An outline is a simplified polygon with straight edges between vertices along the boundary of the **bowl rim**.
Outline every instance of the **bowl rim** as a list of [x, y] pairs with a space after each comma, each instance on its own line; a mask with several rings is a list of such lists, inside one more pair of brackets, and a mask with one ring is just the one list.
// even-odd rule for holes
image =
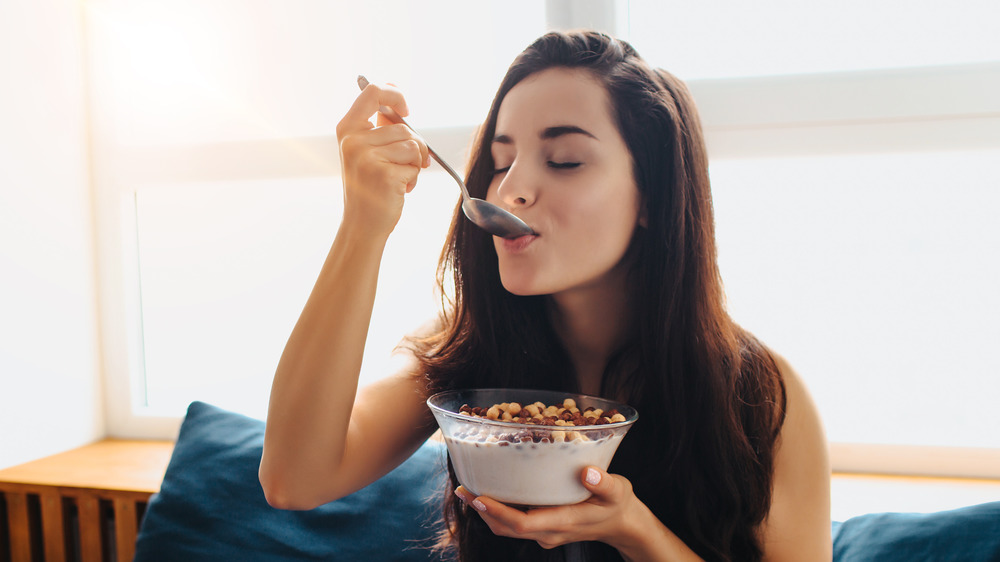
[[[460, 421], [507, 428], [559, 431], [591, 431], [620, 429], [629, 427], [639, 419], [639, 412], [632, 406], [606, 398], [574, 392], [569, 392], [540, 389], [518, 388], [473, 388], [448, 390], [436, 393], [427, 398], [426, 403], [434, 415], [440, 414]], [[627, 408], [633, 413], [624, 421], [598, 425], [576, 426], [548, 426], [536, 424], [519, 423], [510, 421], [494, 420], [463, 415], [446, 409], [431, 402], [438, 398], [453, 394], [459, 394], [468, 392], [526, 392], [549, 393], [564, 395], [568, 398], [579, 398], [597, 400], [614, 404], [617, 410], [619, 406]]]

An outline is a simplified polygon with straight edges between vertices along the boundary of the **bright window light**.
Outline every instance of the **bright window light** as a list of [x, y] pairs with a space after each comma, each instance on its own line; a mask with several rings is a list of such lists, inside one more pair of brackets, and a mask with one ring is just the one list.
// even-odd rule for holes
[[[152, 412], [177, 414], [196, 398], [252, 415], [265, 415], [270, 384], [285, 343], [305, 303], [336, 233], [342, 210], [338, 178], [202, 183], [153, 187], [141, 190], [137, 198], [138, 240], [142, 306], [146, 402]], [[362, 385], [392, 373], [398, 367], [391, 352], [403, 335], [434, 318], [441, 305], [434, 292], [435, 268], [458, 194], [452, 179], [440, 171], [423, 174], [417, 188], [407, 198], [406, 211], [387, 244], [363, 366]]]
[[695, 2], [687, 1], [630, 0], [628, 35], [635, 46], [646, 58], [685, 79], [825, 72], [982, 62], [1000, 59], [997, 23], [1000, 19], [1000, 4], [993, 0], [956, 0], [948, 2], [929, 0], [842, 0], [835, 2], [794, 2], [786, 0], [762, 0], [751, 2], [728, 0]]
[[718, 161], [711, 164], [722, 272], [733, 317], [788, 359], [807, 381], [821, 410], [831, 441], [1000, 448], [1000, 412], [995, 403], [1000, 391], [1000, 356], [993, 352], [1000, 337], [1000, 264], [996, 249], [1000, 247], [1000, 191], [1000, 150]]
[[168, 3], [151, 0], [93, 0], [87, 3], [93, 56], [92, 71], [101, 94], [99, 101], [113, 117], [106, 132], [120, 146], [151, 146], [330, 135], [359, 92], [354, 78], [362, 73], [375, 83], [393, 83], [406, 93], [413, 126], [444, 127], [482, 122], [499, 81], [515, 55], [544, 31], [544, 3], [533, 0], [477, 2], [450, 0], [422, 3], [399, 0], [372, 2], [331, 2], [314, 0], [292, 4], [262, 0], [226, 0], [219, 2], [180, 0]]

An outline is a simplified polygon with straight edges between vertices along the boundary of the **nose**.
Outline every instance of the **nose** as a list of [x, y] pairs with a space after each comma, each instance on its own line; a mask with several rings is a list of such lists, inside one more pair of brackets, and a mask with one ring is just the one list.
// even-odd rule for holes
[[532, 180], [530, 173], [515, 162], [499, 180], [499, 184], [496, 188], [496, 195], [504, 207], [511, 210], [527, 207], [534, 203], [537, 195], [537, 188]]

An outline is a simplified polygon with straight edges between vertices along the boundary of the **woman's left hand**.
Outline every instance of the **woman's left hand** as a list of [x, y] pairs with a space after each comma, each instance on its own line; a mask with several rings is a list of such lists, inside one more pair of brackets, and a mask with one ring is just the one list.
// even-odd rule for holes
[[477, 497], [461, 486], [454, 492], [458, 497], [476, 510], [496, 535], [537, 541], [542, 548], [550, 549], [568, 543], [583, 541], [601, 541], [621, 550], [628, 538], [635, 536], [634, 521], [646, 508], [635, 495], [630, 482], [622, 476], [610, 474], [595, 467], [586, 467], [581, 474], [582, 483], [593, 494], [589, 499], [573, 505], [530, 509], [526, 511], [519, 510], [484, 496]]

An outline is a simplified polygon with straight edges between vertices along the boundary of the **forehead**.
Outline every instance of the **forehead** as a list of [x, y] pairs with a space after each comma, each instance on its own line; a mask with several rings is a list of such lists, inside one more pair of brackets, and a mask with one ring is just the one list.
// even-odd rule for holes
[[531, 75], [520, 82], [511, 89], [502, 102], [497, 117], [497, 135], [518, 136], [540, 131], [552, 126], [573, 125], [586, 129], [599, 139], [618, 134], [612, 116], [610, 99], [604, 86], [588, 71], [580, 69], [550, 68]]

